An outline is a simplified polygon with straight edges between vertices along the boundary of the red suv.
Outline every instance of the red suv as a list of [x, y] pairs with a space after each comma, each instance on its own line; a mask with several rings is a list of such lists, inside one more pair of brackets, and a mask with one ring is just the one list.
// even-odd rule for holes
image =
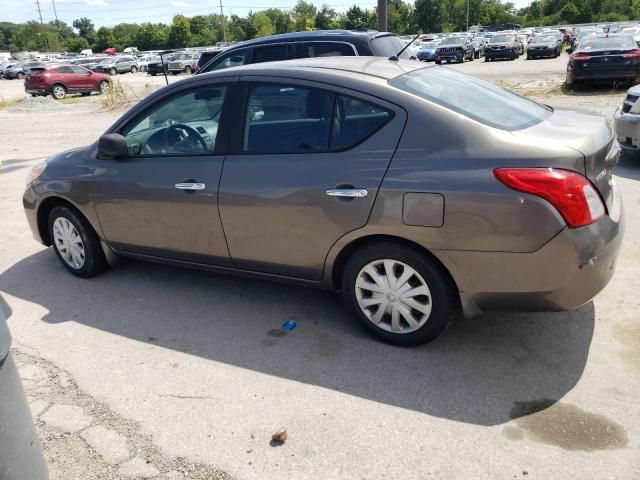
[[51, 94], [54, 99], [62, 99], [69, 93], [79, 93], [88, 95], [92, 92], [107, 93], [110, 87], [110, 82], [109, 77], [105, 74], [93, 72], [83, 67], [72, 65], [48, 65], [50, 66], [32, 68], [25, 79], [25, 89], [26, 93], [36, 96], [40, 95], [44, 96]]

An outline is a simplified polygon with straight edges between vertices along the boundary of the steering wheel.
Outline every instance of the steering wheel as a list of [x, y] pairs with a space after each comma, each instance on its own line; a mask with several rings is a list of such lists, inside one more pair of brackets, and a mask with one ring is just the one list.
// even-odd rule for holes
[[[187, 153], [193, 153], [193, 147], [199, 144], [202, 148], [203, 153], [208, 153], [208, 145], [202, 136], [192, 127], [188, 125], [180, 123], [176, 123], [167, 127], [164, 131], [162, 139], [162, 151], [169, 154], [172, 150]], [[172, 134], [176, 137], [175, 140], [171, 138]]]

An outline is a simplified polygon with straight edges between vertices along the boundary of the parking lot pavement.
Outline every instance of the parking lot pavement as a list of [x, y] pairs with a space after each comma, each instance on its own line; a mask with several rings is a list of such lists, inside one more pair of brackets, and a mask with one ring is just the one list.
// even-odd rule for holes
[[[640, 478], [640, 297], [640, 244], [640, 161], [628, 158], [615, 170], [626, 205], [627, 231], [612, 283], [592, 302], [573, 312], [537, 314], [487, 314], [471, 320], [456, 320], [440, 339], [423, 348], [405, 349], [383, 345], [365, 334], [345, 311], [339, 297], [331, 293], [157, 265], [126, 261], [99, 277], [85, 281], [67, 274], [52, 252], [32, 241], [22, 210], [21, 196], [27, 169], [48, 154], [93, 141], [121, 112], [99, 110], [97, 105], [72, 104], [38, 111], [7, 109], [0, 114], [0, 131], [8, 133], [0, 144], [3, 166], [0, 173], [0, 290], [14, 311], [9, 321], [22, 372], [54, 479], [128, 478], [127, 474], [152, 474], [162, 478], [207, 478], [270, 479], [276, 478], [505, 479], [625, 479]], [[609, 115], [625, 94], [594, 93], [577, 96], [544, 95], [552, 106], [583, 102], [583, 107]], [[288, 439], [283, 446], [270, 446], [272, 432], [287, 427]], [[488, 63], [489, 68], [520, 67], [520, 61]], [[298, 328], [286, 333], [280, 326], [292, 319]], [[475, 69], [478, 61], [453, 68]]]

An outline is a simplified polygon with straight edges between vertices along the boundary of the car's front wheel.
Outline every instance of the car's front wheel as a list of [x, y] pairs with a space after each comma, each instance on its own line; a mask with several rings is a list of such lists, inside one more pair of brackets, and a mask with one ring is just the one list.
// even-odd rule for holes
[[92, 277], [106, 269], [107, 263], [104, 253], [101, 247], [99, 238], [87, 220], [76, 211], [68, 206], [61, 205], [53, 208], [49, 215], [48, 222], [49, 234], [57, 256], [66, 269], [75, 275], [82, 277]]
[[136, 66], [132, 66], [130, 71], [132, 72], [130, 73], [137, 73], [138, 69]]
[[55, 84], [51, 89], [51, 95], [52, 95], [54, 99], [59, 100], [63, 99], [66, 95], [67, 91], [65, 87], [63, 85], [59, 84]]
[[110, 68], [109, 71], [109, 75], [113, 75], [112, 76], [117, 74], [117, 70], [114, 68]]
[[343, 295], [346, 302], [355, 312], [366, 328], [383, 341], [400, 346], [415, 346], [430, 342], [440, 335], [447, 326], [456, 309], [455, 288], [447, 274], [437, 263], [419, 250], [399, 244], [384, 242], [366, 246], [355, 253], [346, 264], [342, 280]]

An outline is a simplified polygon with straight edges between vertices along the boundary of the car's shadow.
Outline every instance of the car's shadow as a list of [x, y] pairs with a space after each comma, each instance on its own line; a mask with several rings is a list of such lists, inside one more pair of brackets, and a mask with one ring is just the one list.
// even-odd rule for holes
[[[52, 323], [74, 321], [108, 332], [270, 375], [336, 390], [367, 399], [457, 421], [483, 425], [495, 425], [507, 421], [515, 402], [545, 399], [558, 400], [574, 387], [584, 370], [594, 329], [594, 306], [589, 304], [574, 312], [539, 314], [487, 314], [471, 320], [458, 320], [436, 341], [424, 347], [409, 349], [390, 346], [372, 339], [344, 308], [339, 296], [328, 292], [138, 262], [125, 262], [101, 276], [88, 280], [76, 278], [66, 272], [50, 249], [25, 258], [0, 275], [0, 291], [42, 305], [48, 312], [42, 319]], [[289, 333], [280, 326], [289, 320], [297, 321], [297, 327]]]

